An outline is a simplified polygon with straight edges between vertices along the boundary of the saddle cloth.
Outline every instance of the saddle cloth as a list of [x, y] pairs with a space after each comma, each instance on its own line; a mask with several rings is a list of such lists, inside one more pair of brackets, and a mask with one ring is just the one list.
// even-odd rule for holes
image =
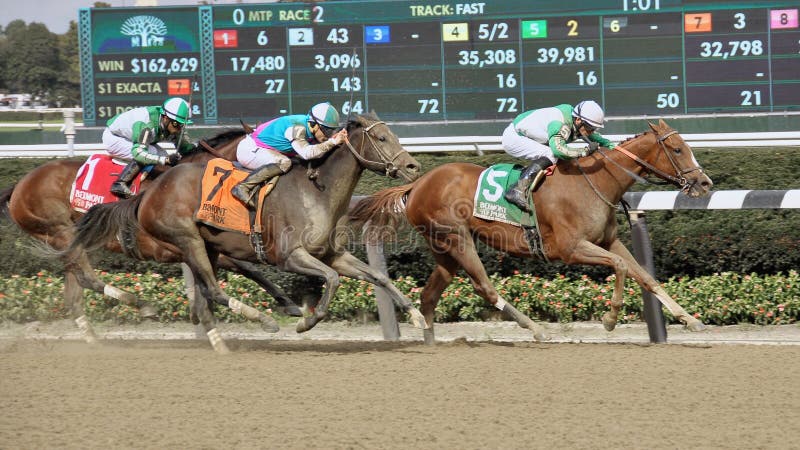
[[479, 218], [492, 221], [498, 221], [517, 226], [521, 226], [522, 217], [527, 214], [515, 205], [505, 200], [504, 195], [507, 189], [518, 181], [521, 172], [520, 167], [513, 164], [496, 164], [484, 170], [479, 178], [475, 194], [473, 215]]
[[240, 232], [249, 235], [253, 230], [258, 231], [262, 229], [261, 216], [263, 200], [276, 184], [277, 178], [271, 180], [259, 190], [254, 223], [251, 223], [251, 211], [240, 201], [231, 195], [231, 189], [251, 173], [236, 167], [231, 161], [219, 158], [215, 158], [207, 163], [202, 182], [200, 207], [194, 216], [196, 220], [213, 227], [228, 231]]
[[[126, 163], [115, 159], [106, 154], [95, 154], [90, 156], [77, 172], [76, 178], [72, 184], [69, 198], [71, 207], [76, 211], [84, 213], [90, 208], [97, 204], [117, 202], [118, 198], [110, 192], [110, 187], [125, 167]], [[131, 191], [135, 194], [139, 192], [142, 179], [147, 172], [143, 169], [136, 177], [131, 185]]]

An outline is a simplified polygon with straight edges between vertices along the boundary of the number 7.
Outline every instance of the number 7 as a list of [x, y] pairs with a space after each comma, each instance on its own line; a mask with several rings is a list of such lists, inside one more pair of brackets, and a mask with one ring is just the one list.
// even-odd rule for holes
[[215, 166], [213, 175], [215, 176], [219, 173], [223, 173], [218, 182], [211, 191], [205, 200], [209, 202], [214, 198], [216, 194], [221, 188], [226, 180], [231, 176], [232, 172], [233, 171], [224, 169]]

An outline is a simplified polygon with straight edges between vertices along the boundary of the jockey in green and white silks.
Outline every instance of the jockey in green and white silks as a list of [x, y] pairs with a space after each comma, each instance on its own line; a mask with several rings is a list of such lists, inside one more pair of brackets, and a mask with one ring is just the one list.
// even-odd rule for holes
[[259, 185], [273, 177], [286, 173], [292, 166], [291, 157], [296, 156], [306, 160], [319, 158], [338, 145], [344, 142], [348, 132], [344, 129], [339, 130], [339, 113], [329, 102], [315, 104], [307, 114], [282, 116], [260, 125], [239, 143], [237, 149], [237, 159], [242, 166], [254, 170], [250, 175], [234, 187], [230, 193], [250, 207], [255, 206], [251, 200]]
[[[131, 197], [130, 184], [143, 166], [151, 165], [174, 165], [180, 159], [180, 155], [193, 149], [194, 145], [189, 141], [187, 135], [181, 132], [185, 125], [192, 123], [190, 119], [190, 106], [185, 100], [178, 98], [171, 98], [166, 100], [162, 106], [152, 106], [135, 108], [116, 115], [108, 121], [102, 138], [105, 148], [112, 156], [131, 161], [123, 170], [118, 179], [111, 187], [111, 192], [119, 197], [126, 198]], [[175, 144], [177, 153], [166, 155], [156, 144], [167, 140]]]
[[[530, 212], [526, 196], [532, 180], [537, 173], [553, 164], [559, 159], [570, 159], [587, 156], [597, 150], [599, 146], [611, 148], [616, 146], [596, 131], [604, 126], [604, 113], [602, 108], [593, 100], [586, 100], [578, 103], [575, 107], [565, 104], [527, 111], [517, 116], [505, 130], [502, 137], [503, 148], [511, 156], [528, 159], [531, 163], [522, 173], [518, 182], [505, 193], [505, 199], [524, 210]], [[567, 144], [578, 139], [588, 140], [587, 148], [579, 149], [570, 148]]]

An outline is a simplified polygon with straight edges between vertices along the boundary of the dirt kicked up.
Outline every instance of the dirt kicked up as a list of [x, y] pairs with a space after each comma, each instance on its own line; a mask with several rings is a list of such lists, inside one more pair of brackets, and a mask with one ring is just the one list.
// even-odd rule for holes
[[40, 339], [7, 339], [0, 341], [0, 393], [4, 413], [0, 417], [0, 448], [284, 448], [417, 448], [527, 448], [795, 448], [800, 440], [800, 391], [796, 388], [800, 367], [800, 346], [717, 344], [665, 345], [472, 342], [460, 339], [430, 347], [417, 342], [291, 341], [229, 340], [233, 354], [219, 357], [202, 341], [113, 340], [92, 347], [79, 341]]

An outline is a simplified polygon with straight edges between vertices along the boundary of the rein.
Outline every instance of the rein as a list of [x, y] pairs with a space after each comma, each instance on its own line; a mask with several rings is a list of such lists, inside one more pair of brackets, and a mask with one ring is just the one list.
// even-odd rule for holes
[[[347, 147], [360, 164], [369, 170], [380, 172], [384, 172], [386, 176], [394, 176], [399, 169], [393, 162], [400, 156], [399, 152], [391, 159], [382, 151], [381, 146], [377, 145], [372, 137], [369, 133], [372, 128], [379, 124], [386, 124], [382, 121], [375, 121], [363, 130], [359, 150], [355, 149], [350, 142], [349, 139], [345, 140]], [[365, 139], [369, 139], [370, 143], [384, 161], [374, 161], [364, 158], [361, 154], [365, 144]]]
[[215, 149], [208, 144], [205, 140], [200, 140], [198, 143], [199, 146], [201, 146], [208, 152], [217, 158], [226, 159], [226, 158]]

